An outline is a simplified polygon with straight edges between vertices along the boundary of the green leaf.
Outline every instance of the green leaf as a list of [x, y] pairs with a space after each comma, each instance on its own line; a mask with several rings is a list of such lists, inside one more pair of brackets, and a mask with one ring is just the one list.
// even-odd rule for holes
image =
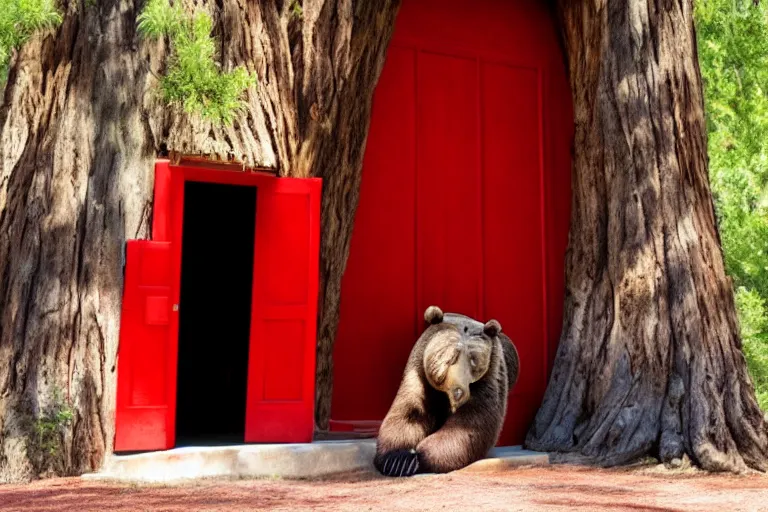
[[160, 86], [163, 96], [168, 103], [180, 106], [190, 115], [198, 115], [217, 123], [228, 124], [245, 108], [245, 92], [252, 85], [256, 85], [256, 77], [241, 66], [227, 72], [223, 71], [216, 61], [217, 42], [211, 35], [213, 28], [213, 20], [207, 12], [200, 10], [190, 14], [184, 12], [178, 5], [171, 6], [167, 0], [149, 0], [138, 19], [138, 29], [144, 37], [155, 39], [167, 36], [172, 44], [166, 73], [161, 80]]
[[36, 32], [56, 28], [62, 21], [62, 17], [56, 7], [54, 0], [5, 0], [0, 8], [0, 88], [4, 87], [9, 61], [13, 51], [19, 48]]

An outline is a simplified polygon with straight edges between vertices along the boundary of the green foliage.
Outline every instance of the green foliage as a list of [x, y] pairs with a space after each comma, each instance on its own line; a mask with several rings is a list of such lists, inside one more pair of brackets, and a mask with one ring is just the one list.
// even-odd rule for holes
[[47, 456], [54, 457], [59, 454], [61, 438], [64, 428], [69, 425], [73, 417], [73, 412], [61, 397], [61, 392], [56, 388], [50, 406], [35, 419], [34, 426], [36, 436], [37, 446]]
[[299, 1], [300, 0], [292, 0], [289, 6], [291, 13], [292, 17], [300, 20], [303, 16], [303, 8]]
[[734, 281], [745, 354], [763, 409], [768, 411], [768, 320], [766, 305], [768, 301], [768, 9], [765, 1], [755, 5], [752, 0], [699, 0], [695, 6], [699, 55], [704, 86], [707, 121], [711, 184], [717, 212], [727, 271]]
[[229, 124], [237, 113], [246, 107], [243, 96], [247, 88], [256, 83], [256, 78], [241, 66], [229, 72], [223, 72], [216, 61], [216, 40], [211, 36], [213, 21], [208, 13], [200, 11], [188, 15], [177, 2], [172, 7], [167, 0], [149, 0], [138, 17], [138, 29], [143, 36], [152, 39], [168, 37], [171, 44], [171, 53], [166, 74], [161, 78], [161, 87], [164, 98], [170, 103], [180, 105], [188, 114], [197, 114], [212, 121]]
[[4, 0], [0, 6], [0, 83], [4, 84], [7, 75], [9, 61], [13, 51], [17, 49], [33, 35], [36, 31], [49, 29], [57, 27], [61, 23], [62, 18], [56, 7], [54, 0]]
[[736, 293], [736, 302], [739, 313], [744, 352], [756, 388], [758, 401], [764, 410], [768, 410], [768, 349], [768, 319], [765, 314], [766, 308], [766, 300], [756, 291], [740, 287]]

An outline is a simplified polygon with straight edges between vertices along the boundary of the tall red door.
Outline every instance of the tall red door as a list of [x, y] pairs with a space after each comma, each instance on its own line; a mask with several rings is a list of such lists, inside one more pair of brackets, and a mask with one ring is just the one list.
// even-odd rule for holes
[[384, 417], [396, 392], [408, 354], [422, 327], [423, 310], [431, 304], [483, 320], [497, 318], [516, 345], [521, 357], [521, 376], [510, 398], [509, 413], [500, 444], [520, 444], [541, 400], [560, 329], [563, 288], [563, 262], [569, 219], [570, 136], [573, 124], [568, 87], [553, 20], [545, 2], [490, 0], [404, 0], [383, 72], [377, 87], [349, 261], [342, 285], [341, 318], [334, 353], [334, 391], [332, 403], [332, 429], [362, 429]]

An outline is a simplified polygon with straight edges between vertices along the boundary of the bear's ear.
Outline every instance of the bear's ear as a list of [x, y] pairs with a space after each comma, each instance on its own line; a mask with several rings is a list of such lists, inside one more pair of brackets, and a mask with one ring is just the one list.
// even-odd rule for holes
[[442, 322], [444, 316], [443, 312], [439, 307], [432, 305], [427, 308], [424, 314], [425, 321], [429, 324], [436, 324]]
[[493, 319], [487, 322], [484, 326], [483, 333], [490, 337], [495, 337], [500, 333], [502, 329], [500, 324], [497, 320]]

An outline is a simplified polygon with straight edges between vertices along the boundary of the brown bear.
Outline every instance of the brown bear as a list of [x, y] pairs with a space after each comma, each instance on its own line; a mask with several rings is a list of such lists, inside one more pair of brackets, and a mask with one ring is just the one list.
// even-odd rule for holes
[[500, 323], [492, 319], [485, 324], [464, 315], [443, 312], [436, 306], [429, 306], [424, 315], [428, 326], [417, 341], [407, 362], [399, 390], [379, 430], [374, 466], [385, 476], [411, 476], [417, 473], [445, 473], [462, 468], [484, 457], [497, 442], [506, 413], [508, 393], [517, 380], [519, 365], [518, 354], [510, 339], [502, 333]]

